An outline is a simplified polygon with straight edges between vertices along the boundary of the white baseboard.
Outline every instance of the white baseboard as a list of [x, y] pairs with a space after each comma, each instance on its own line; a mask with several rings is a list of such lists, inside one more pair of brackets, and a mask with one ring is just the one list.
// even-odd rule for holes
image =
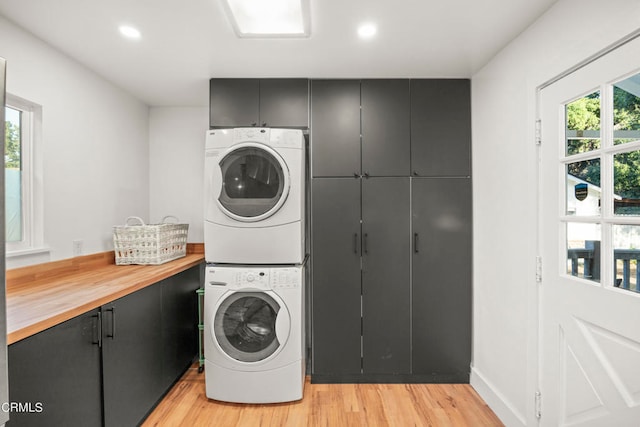
[[526, 427], [527, 425], [525, 416], [515, 409], [513, 405], [475, 368], [472, 367], [471, 371], [470, 384], [504, 424], [507, 427]]

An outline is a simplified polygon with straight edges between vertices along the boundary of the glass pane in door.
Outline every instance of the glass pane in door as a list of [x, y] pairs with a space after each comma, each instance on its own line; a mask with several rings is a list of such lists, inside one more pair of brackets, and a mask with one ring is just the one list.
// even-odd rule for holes
[[640, 150], [614, 154], [614, 213], [617, 215], [640, 215]]
[[601, 126], [600, 113], [600, 92], [598, 91], [571, 102], [565, 106], [565, 118], [566, 128], [565, 132], [566, 146], [566, 155], [572, 155], [592, 151], [600, 148], [600, 130]]
[[638, 266], [640, 259], [640, 226], [636, 225], [613, 225], [614, 254], [615, 280], [614, 286], [623, 289], [640, 292], [640, 273]]
[[640, 138], [640, 74], [636, 74], [613, 85], [613, 107], [614, 105], [613, 118], [614, 145], [622, 144], [639, 140]]
[[600, 257], [601, 229], [600, 224], [592, 223], [567, 223], [567, 274], [598, 282], [600, 281], [601, 255]]
[[600, 185], [601, 179], [600, 170], [601, 163], [599, 158], [596, 158], [567, 164], [566, 177], [566, 214], [578, 216], [600, 216], [601, 198], [601, 190]]

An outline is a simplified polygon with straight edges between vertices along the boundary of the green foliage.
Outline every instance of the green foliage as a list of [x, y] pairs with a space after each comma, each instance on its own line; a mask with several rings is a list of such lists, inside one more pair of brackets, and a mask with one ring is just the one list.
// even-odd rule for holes
[[21, 153], [21, 148], [20, 144], [21, 140], [19, 127], [15, 124], [7, 121], [5, 124], [5, 168], [15, 168], [19, 169], [21, 165], [20, 155]]
[[[614, 155], [614, 193], [625, 199], [640, 199], [640, 150]], [[577, 131], [600, 130], [600, 98], [598, 92], [579, 99], [567, 105], [566, 110], [567, 129]], [[614, 86], [614, 130], [640, 130], [640, 97]], [[600, 159], [594, 159], [568, 164], [568, 173], [578, 177], [596, 186], [600, 186]], [[567, 141], [567, 149], [569, 154], [583, 153], [599, 148], [599, 140], [578, 138]]]
[[567, 117], [567, 129], [579, 131], [582, 130], [600, 130], [600, 101], [599, 94], [595, 93], [586, 97], [581, 98], [567, 105], [566, 111]]

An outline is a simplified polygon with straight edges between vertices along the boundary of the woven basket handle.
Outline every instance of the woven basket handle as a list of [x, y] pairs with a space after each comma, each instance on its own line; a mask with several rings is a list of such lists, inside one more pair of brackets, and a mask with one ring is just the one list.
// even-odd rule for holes
[[[125, 222], [125, 225], [145, 225], [145, 224], [142, 218], [135, 216], [130, 216], [129, 218], [128, 216]], [[130, 220], [135, 220], [140, 223], [138, 224], [129, 224]]]
[[164, 217], [163, 218], [161, 222], [164, 223], [168, 222], [167, 221], [167, 219], [171, 218], [175, 220], [175, 223], [178, 223], [179, 221], [179, 220], [176, 216], [172, 215], [168, 215]]

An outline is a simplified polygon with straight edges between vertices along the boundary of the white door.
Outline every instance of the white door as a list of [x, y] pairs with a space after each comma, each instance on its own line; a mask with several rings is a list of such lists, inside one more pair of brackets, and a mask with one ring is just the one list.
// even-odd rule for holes
[[541, 244], [542, 266], [540, 352], [541, 358], [540, 385], [542, 405], [541, 426], [640, 426], [640, 274], [637, 269], [640, 256], [640, 40], [635, 40], [542, 90], [540, 96], [542, 139], [540, 164]]

